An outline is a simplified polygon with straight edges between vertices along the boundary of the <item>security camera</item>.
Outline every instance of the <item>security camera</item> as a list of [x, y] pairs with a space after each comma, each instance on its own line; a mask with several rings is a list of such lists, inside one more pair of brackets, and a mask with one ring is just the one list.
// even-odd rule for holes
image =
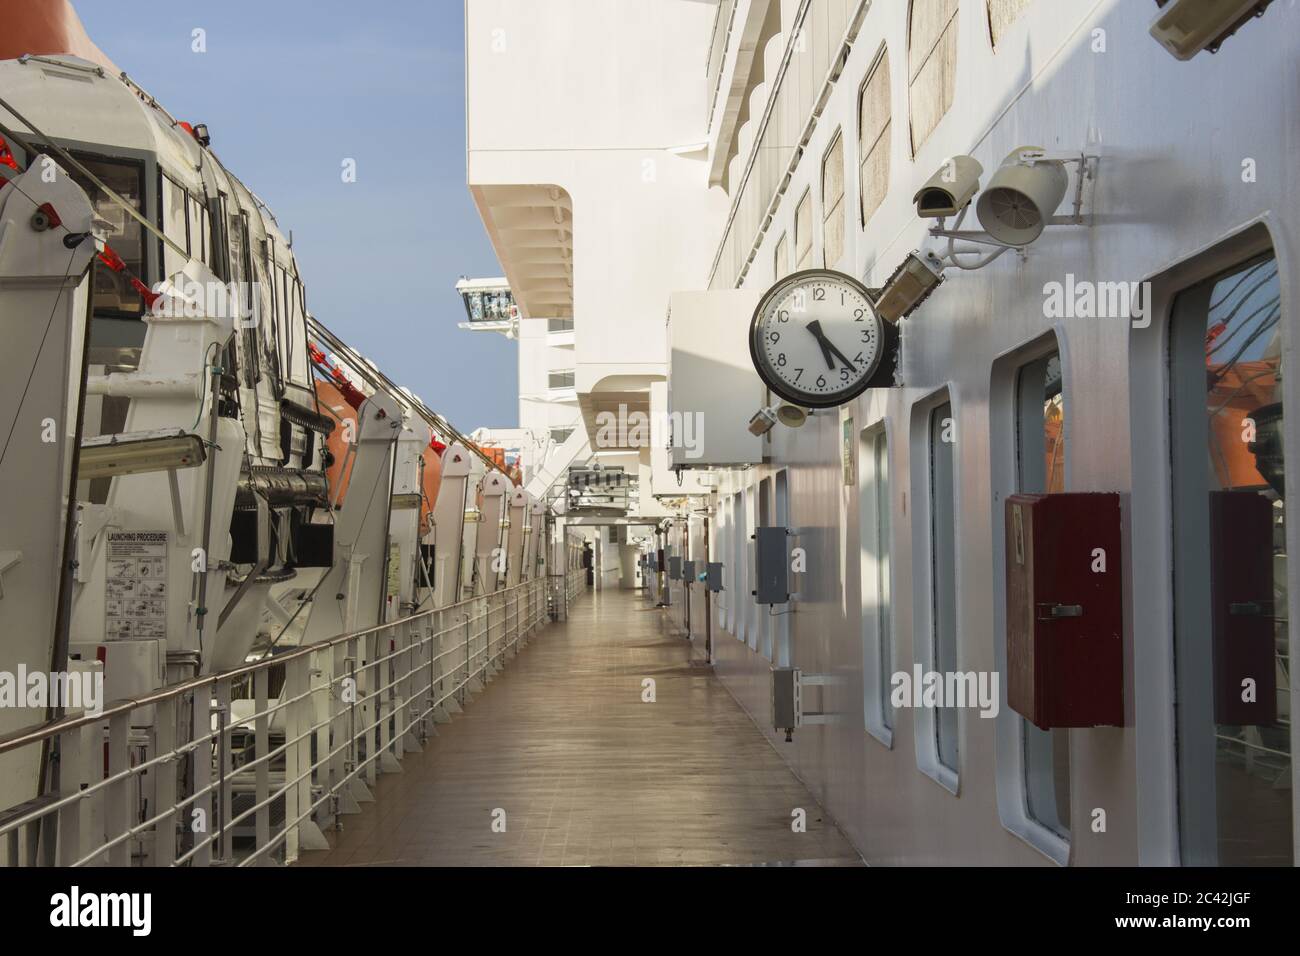
[[983, 166], [971, 156], [957, 155], [948, 159], [913, 197], [918, 217], [925, 219], [936, 219], [954, 216], [967, 206], [979, 188], [979, 179], [983, 172]]
[[776, 413], [769, 407], [765, 407], [758, 410], [750, 419], [748, 426], [750, 433], [756, 436], [761, 436], [767, 433], [778, 421]]
[[991, 238], [1007, 246], [1020, 247], [1036, 240], [1063, 200], [1069, 185], [1069, 176], [1062, 161], [1034, 156], [1043, 152], [1038, 147], [1022, 147], [1010, 153], [995, 173], [976, 204], [976, 212], [981, 225]]
[[887, 281], [875, 303], [877, 314], [883, 319], [895, 324], [916, 310], [943, 280], [943, 267], [932, 254], [924, 254], [914, 251], [908, 255]]
[[1250, 20], [1262, 16], [1272, 0], [1221, 0], [1211, 3], [1200, 0], [1157, 0], [1160, 10], [1150, 27], [1150, 34], [1176, 58], [1183, 61], [1189, 60], [1203, 49], [1215, 54], [1223, 42]]

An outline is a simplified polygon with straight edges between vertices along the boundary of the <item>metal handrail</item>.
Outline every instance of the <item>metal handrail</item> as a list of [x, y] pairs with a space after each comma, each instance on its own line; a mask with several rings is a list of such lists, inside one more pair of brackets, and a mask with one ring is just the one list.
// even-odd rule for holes
[[[427, 738], [434, 721], [451, 719], [447, 707], [465, 705], [470, 694], [493, 677], [514, 649], [549, 618], [562, 619], [586, 576], [573, 554], [565, 574], [536, 577], [501, 590], [309, 644], [263, 660], [170, 685], [134, 699], [115, 701], [103, 710], [19, 730], [0, 738], [0, 755], [58, 738], [74, 757], [98, 752], [101, 740], [106, 742], [107, 768], [98, 760], [62, 760], [59, 791], [0, 814], [0, 837], [7, 838], [9, 865], [19, 865], [19, 832], [28, 826], [28, 866], [38, 846], [46, 861], [79, 866], [103, 861], [127, 863], [137, 845], [158, 866], [233, 862], [234, 830], [255, 822], [254, 848], [237, 865], [260, 863], [283, 846], [287, 862], [297, 854], [288, 847], [323, 845], [316, 818], [329, 803], [325, 819], [339, 826], [340, 801], [393, 767], [385, 765]], [[253, 755], [235, 766], [234, 735], [253, 735]], [[237, 721], [227, 719], [232, 699], [246, 699], [251, 689], [254, 710]], [[185, 816], [206, 818], [211, 813], [215, 827], [191, 828], [192, 846], [178, 824]], [[129, 724], [132, 712], [148, 706], [158, 708], [145, 733]], [[266, 699], [272, 667], [284, 667], [285, 684], [277, 700]], [[87, 803], [101, 812], [103, 828], [96, 834], [82, 833]], [[253, 805], [234, 812], [234, 781], [242, 778], [240, 793], [249, 794], [248, 779], [253, 778]], [[284, 800], [285, 818], [275, 833], [270, 824], [271, 806]], [[176, 770], [186, 758], [191, 763], [180, 794]], [[282, 712], [284, 723], [271, 744], [271, 719]], [[269, 782], [275, 760], [282, 764], [275, 788]], [[238, 698], [231, 697], [237, 683], [251, 677]]]
[[[204, 675], [160, 688], [138, 698], [126, 698], [111, 702], [94, 714], [67, 717], [54, 721], [26, 727], [0, 736], [0, 755], [27, 745], [88, 724], [99, 723], [116, 715], [128, 712], [220, 682], [248, 676], [260, 669], [282, 665], [299, 657], [317, 652], [351, 640], [371, 636], [400, 624], [408, 624], [432, 615], [445, 613], [505, 593], [527, 587], [535, 583], [531, 580], [503, 590], [467, 599], [457, 603], [427, 610], [408, 617], [324, 639], [254, 662], [209, 675]], [[450, 632], [454, 627], [445, 629], [438, 634]]]

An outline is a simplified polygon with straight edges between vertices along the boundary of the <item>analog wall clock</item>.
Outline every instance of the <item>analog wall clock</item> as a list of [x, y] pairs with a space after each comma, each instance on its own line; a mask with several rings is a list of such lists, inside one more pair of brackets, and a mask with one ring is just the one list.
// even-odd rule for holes
[[794, 273], [777, 282], [761, 299], [751, 324], [749, 345], [754, 366], [769, 389], [787, 401], [803, 407], [824, 408], [841, 405], [860, 395], [867, 387], [892, 387], [896, 364], [898, 335], [897, 326], [878, 317], [868, 290], [854, 278], [831, 270], [810, 270]]

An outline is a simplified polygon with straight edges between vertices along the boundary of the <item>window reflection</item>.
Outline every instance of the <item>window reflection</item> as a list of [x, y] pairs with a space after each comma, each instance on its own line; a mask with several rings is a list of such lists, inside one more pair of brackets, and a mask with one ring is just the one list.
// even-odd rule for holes
[[1270, 256], [1179, 295], [1170, 334], [1175, 557], [1175, 621], [1182, 856], [1186, 864], [1260, 865], [1292, 863], [1290, 700], [1282, 430], [1281, 305], [1276, 261]]

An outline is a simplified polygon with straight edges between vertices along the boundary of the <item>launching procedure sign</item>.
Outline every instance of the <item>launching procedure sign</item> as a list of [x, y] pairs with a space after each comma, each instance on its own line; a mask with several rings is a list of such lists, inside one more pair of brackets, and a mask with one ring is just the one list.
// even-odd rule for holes
[[107, 541], [107, 569], [105, 589], [105, 640], [158, 639], [166, 637], [167, 555], [168, 533], [164, 531], [109, 531]]

